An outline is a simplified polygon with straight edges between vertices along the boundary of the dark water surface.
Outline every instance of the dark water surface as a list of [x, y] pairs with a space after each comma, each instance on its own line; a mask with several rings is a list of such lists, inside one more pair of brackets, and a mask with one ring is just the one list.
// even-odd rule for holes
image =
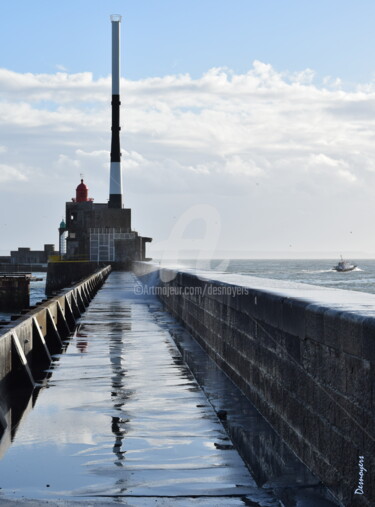
[[30, 305], [32, 306], [39, 302], [46, 297], [45, 294], [45, 288], [47, 272], [35, 272], [31, 275], [39, 280], [32, 280], [30, 283]]

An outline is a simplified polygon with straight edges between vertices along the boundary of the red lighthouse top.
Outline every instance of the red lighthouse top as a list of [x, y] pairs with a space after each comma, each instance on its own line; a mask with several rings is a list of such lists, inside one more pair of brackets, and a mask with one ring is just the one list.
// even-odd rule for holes
[[71, 200], [73, 200], [73, 202], [88, 202], [93, 200], [93, 199], [88, 197], [88, 187], [84, 184], [83, 179], [81, 179], [81, 183], [77, 186], [76, 191], [76, 198]]

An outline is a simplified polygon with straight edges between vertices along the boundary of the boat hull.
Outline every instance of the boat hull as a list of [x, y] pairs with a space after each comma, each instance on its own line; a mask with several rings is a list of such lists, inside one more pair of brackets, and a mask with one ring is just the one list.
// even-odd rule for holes
[[346, 272], [354, 270], [357, 266], [349, 266], [351, 267], [344, 268], [334, 267], [333, 269], [338, 272]]

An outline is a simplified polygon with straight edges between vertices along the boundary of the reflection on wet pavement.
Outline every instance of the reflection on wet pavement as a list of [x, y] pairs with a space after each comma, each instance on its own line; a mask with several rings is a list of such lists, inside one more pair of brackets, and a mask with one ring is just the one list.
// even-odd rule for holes
[[216, 414], [181, 357], [168, 332], [152, 315], [160, 305], [156, 300], [134, 295], [133, 287], [136, 282], [132, 273], [116, 272], [111, 274], [83, 316], [78, 330], [40, 394], [36, 404], [18, 430], [12, 444], [0, 462], [0, 503], [35, 499], [36, 505], [48, 500], [56, 502], [122, 503], [126, 505], [251, 505], [274, 506], [281, 505], [269, 491], [258, 488], [228, 437]]

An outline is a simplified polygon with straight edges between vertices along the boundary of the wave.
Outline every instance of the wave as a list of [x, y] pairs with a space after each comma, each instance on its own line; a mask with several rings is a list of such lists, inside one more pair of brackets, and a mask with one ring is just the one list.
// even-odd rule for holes
[[307, 269], [308, 270], [302, 270], [298, 272], [302, 273], [315, 274], [325, 273], [329, 273], [333, 271], [333, 268], [328, 268], [330, 269], [311, 270]]

